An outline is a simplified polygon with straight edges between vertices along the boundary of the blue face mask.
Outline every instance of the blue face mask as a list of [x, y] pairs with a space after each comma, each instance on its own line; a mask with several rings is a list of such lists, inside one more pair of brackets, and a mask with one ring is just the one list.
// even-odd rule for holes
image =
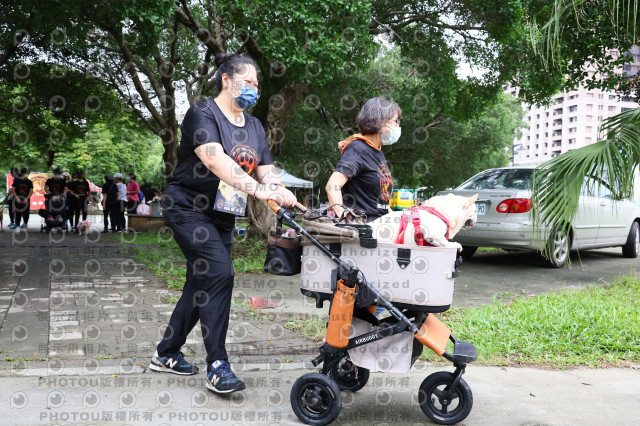
[[252, 106], [256, 102], [258, 98], [258, 94], [256, 90], [252, 88], [243, 87], [240, 94], [236, 96], [230, 92], [237, 106], [241, 109], [246, 109]]

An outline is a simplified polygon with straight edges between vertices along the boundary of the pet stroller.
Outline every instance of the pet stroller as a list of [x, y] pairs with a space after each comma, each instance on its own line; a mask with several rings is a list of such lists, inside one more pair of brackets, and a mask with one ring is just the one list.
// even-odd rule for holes
[[44, 207], [37, 213], [45, 220], [41, 225], [41, 232], [48, 232], [54, 230], [58, 232], [68, 231], [68, 227], [65, 222], [68, 217], [68, 212], [65, 198], [63, 194], [54, 193], [56, 194], [45, 194], [45, 200]]
[[[320, 354], [311, 362], [316, 367], [322, 364], [320, 372], [302, 375], [292, 386], [290, 401], [296, 416], [306, 424], [323, 425], [333, 422], [340, 414], [342, 401], [340, 392], [344, 390], [355, 392], [366, 386], [370, 371], [408, 372], [422, 352], [424, 345], [454, 364], [455, 372], [437, 372], [426, 377], [419, 388], [418, 402], [423, 412], [434, 422], [440, 424], [454, 424], [463, 421], [471, 411], [473, 399], [470, 387], [461, 377], [468, 363], [476, 360], [477, 350], [473, 344], [455, 338], [449, 329], [432, 314], [448, 311], [453, 297], [453, 279], [458, 276], [457, 268], [461, 262], [455, 248], [431, 247], [405, 247], [393, 244], [379, 244], [372, 236], [372, 228], [364, 224], [330, 224], [340, 230], [338, 242], [321, 243], [319, 233], [304, 221], [301, 227], [286, 210], [269, 201], [280, 222], [296, 230], [308, 245], [303, 246], [301, 272], [301, 293], [316, 299], [316, 308], [322, 308], [325, 301], [330, 301], [329, 320], [324, 344], [320, 348]], [[381, 320], [375, 315], [377, 306], [386, 309], [391, 315]], [[312, 217], [316, 213], [298, 204], [298, 209]], [[446, 352], [448, 342], [452, 342], [453, 352]], [[381, 356], [392, 345], [393, 350]]]

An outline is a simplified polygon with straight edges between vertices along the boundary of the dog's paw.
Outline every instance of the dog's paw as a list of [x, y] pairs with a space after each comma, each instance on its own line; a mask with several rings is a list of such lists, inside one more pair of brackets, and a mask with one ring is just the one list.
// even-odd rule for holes
[[462, 250], [462, 245], [460, 243], [455, 242], [451, 243], [451, 244], [453, 245], [451, 246], [456, 248], [458, 252], [461, 252]]

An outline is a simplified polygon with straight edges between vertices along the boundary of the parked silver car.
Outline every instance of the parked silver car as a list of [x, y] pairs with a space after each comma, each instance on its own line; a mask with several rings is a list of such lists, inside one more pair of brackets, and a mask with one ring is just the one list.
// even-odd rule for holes
[[[640, 235], [640, 207], [628, 200], [615, 201], [605, 185], [598, 189], [597, 185], [585, 184], [579, 201], [578, 212], [569, 232], [546, 229], [534, 233], [530, 214], [531, 204], [531, 193], [530, 186], [533, 168], [511, 167], [486, 170], [474, 176], [453, 190], [441, 191], [437, 195], [454, 194], [468, 196], [478, 193], [479, 197], [476, 203], [478, 220], [473, 228], [461, 230], [452, 240], [463, 245], [463, 257], [468, 258], [474, 254], [478, 247], [496, 247], [509, 250], [526, 250], [539, 252], [544, 247], [549, 246], [551, 254], [547, 260], [548, 266], [559, 267], [564, 266], [571, 250], [622, 246], [622, 256], [634, 258], [639, 255]], [[547, 241], [542, 241], [544, 235]]]

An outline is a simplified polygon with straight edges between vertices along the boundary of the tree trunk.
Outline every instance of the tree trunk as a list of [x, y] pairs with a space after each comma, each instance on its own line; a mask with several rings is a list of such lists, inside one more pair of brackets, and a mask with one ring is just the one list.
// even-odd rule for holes
[[[268, 145], [271, 151], [272, 155], [277, 156], [280, 152], [282, 144], [284, 140], [284, 130], [297, 105], [309, 91], [310, 87], [305, 83], [299, 83], [289, 87], [284, 87], [280, 91], [269, 104], [269, 111], [265, 117], [258, 117], [264, 125]], [[276, 221], [276, 217], [271, 209], [266, 202], [256, 200], [249, 196], [250, 200], [247, 206], [247, 214], [249, 218], [249, 226], [248, 231], [250, 235], [267, 237], [270, 226], [275, 226]]]
[[167, 182], [171, 179], [175, 170], [178, 160], [178, 150], [179, 144], [177, 130], [177, 123], [174, 121], [169, 123], [169, 128], [165, 128], [159, 133], [164, 147], [163, 159], [165, 167], [165, 178]]
[[247, 209], [247, 215], [249, 219], [249, 225], [247, 231], [250, 237], [251, 236], [266, 238], [271, 227], [275, 226], [277, 219], [271, 208], [269, 206], [265, 201], [260, 201], [250, 196], [248, 200]]

